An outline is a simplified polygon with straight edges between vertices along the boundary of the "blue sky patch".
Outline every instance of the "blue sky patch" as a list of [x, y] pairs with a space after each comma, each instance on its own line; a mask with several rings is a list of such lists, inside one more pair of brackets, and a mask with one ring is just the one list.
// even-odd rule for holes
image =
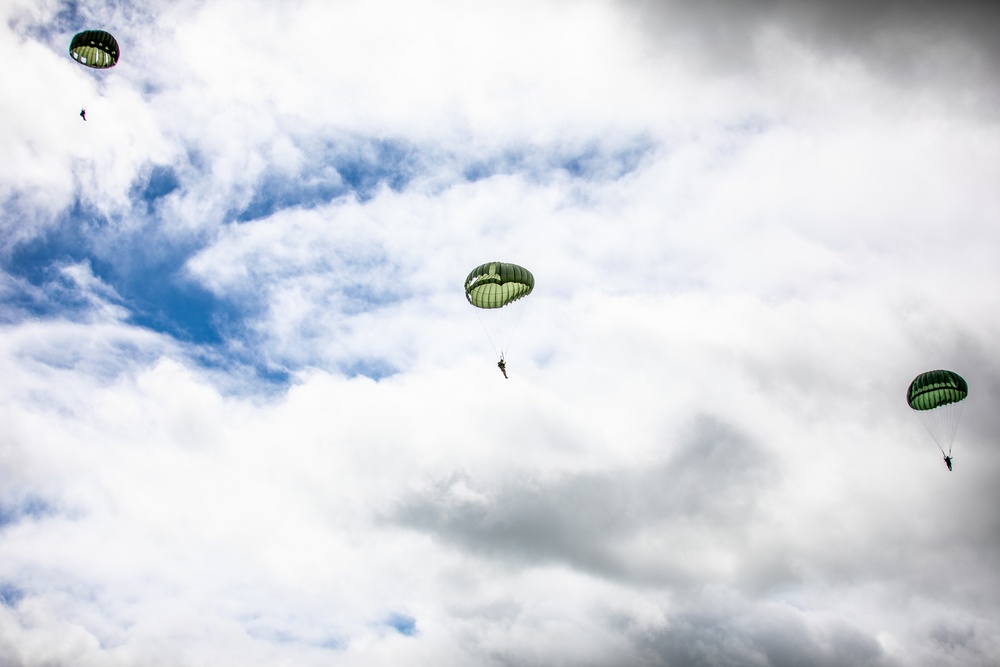
[[[100, 242], [102, 236], [108, 239], [107, 218], [78, 199], [60, 218], [56, 225], [36, 237], [17, 246], [3, 268], [11, 275], [40, 290], [25, 290], [10, 297], [33, 316], [72, 317], [89, 306], [91, 299], [61, 278], [61, 268], [72, 264], [87, 263], [94, 275], [116, 292], [136, 323], [186, 342], [214, 344], [223, 341], [222, 333], [239, 315], [239, 308], [222, 301], [185, 277], [182, 270], [187, 259], [197, 249], [196, 240], [171, 241], [149, 229], [131, 233], [118, 232], [109, 247]], [[46, 294], [44, 301], [38, 298], [40, 292]], [[170, 177], [165, 175], [160, 180], [168, 181]]]
[[376, 140], [370, 143], [361, 155], [346, 155], [337, 159], [334, 164], [344, 181], [356, 194], [360, 201], [366, 201], [372, 197], [379, 186], [384, 184], [394, 191], [401, 191], [421, 168], [418, 150], [402, 141]]
[[406, 614], [392, 614], [386, 621], [386, 625], [393, 629], [400, 634], [407, 636], [414, 636], [417, 632], [417, 626], [416, 619]]
[[638, 169], [643, 159], [647, 157], [655, 146], [650, 142], [637, 142], [623, 148], [609, 150], [598, 144], [592, 144], [577, 152], [557, 158], [556, 164], [574, 178], [589, 180], [616, 180]]
[[313, 208], [327, 203], [343, 195], [348, 190], [336, 179], [318, 177], [310, 178], [303, 174], [288, 174], [270, 167], [255, 186], [252, 198], [244, 209], [235, 214], [235, 221], [240, 222], [247, 222], [268, 217], [281, 210], [288, 208]]
[[359, 359], [348, 365], [344, 366], [342, 370], [347, 377], [351, 378], [359, 376], [363, 376], [376, 381], [390, 377], [399, 372], [399, 369], [385, 359], [379, 359]]
[[26, 518], [35, 519], [50, 515], [54, 511], [51, 505], [39, 498], [30, 496], [15, 502], [0, 502], [0, 529]]
[[157, 201], [180, 188], [181, 182], [175, 170], [168, 166], [158, 165], [153, 167], [142, 188], [139, 183], [134, 184], [130, 195], [133, 200], [137, 199], [146, 203], [147, 214], [151, 215], [155, 213]]
[[132, 321], [139, 325], [171, 336], [181, 341], [212, 345], [224, 342], [227, 334], [238, 328], [245, 314], [239, 305], [220, 299], [199, 285], [183, 277], [181, 273], [182, 263], [179, 259], [166, 265], [152, 268], [148, 273], [134, 274], [120, 281], [119, 293], [131, 307]]
[[289, 208], [314, 208], [328, 203], [340, 197], [352, 195], [361, 203], [370, 200], [382, 185], [399, 192], [424, 168], [420, 153], [417, 148], [405, 142], [381, 139], [371, 139], [346, 146], [330, 142], [312, 154], [306, 167], [294, 174], [269, 167], [254, 188], [254, 194], [245, 208], [232, 212], [232, 218], [239, 222], [247, 222], [267, 217], [278, 211]]
[[15, 607], [25, 596], [24, 590], [8, 582], [0, 582], [0, 604], [9, 607]]
[[92, 234], [108, 224], [108, 219], [91, 205], [78, 198], [60, 215], [53, 226], [46, 229], [34, 238], [24, 241], [14, 247], [8, 259], [0, 259], [5, 270], [12, 275], [24, 278], [35, 284], [40, 284], [48, 275], [53, 264], [61, 264], [76, 263], [89, 257]]
[[[265, 385], [286, 385], [290, 378], [285, 370], [262, 365], [252, 344], [234, 353], [227, 344], [234, 338], [246, 338], [244, 321], [258, 310], [259, 304], [219, 298], [186, 275], [184, 267], [189, 257], [202, 247], [199, 237], [176, 238], [163, 235], [153, 220], [137, 229], [119, 230], [100, 212], [79, 198], [49, 227], [34, 238], [16, 245], [6, 258], [0, 257], [0, 266], [7, 274], [0, 313], [1, 322], [14, 323], [31, 317], [76, 320], [91, 316], [97, 299], [107, 301], [126, 310], [126, 321], [193, 345], [195, 362], [209, 368], [253, 368], [255, 377]], [[154, 168], [147, 179], [133, 190], [140, 220], [143, 209], [178, 188], [176, 173], [167, 168]], [[79, 285], [66, 268], [85, 265], [98, 281]]]
[[[249, 203], [241, 209], [230, 211], [228, 217], [238, 222], [247, 222], [268, 217], [281, 210], [292, 208], [314, 208], [345, 196], [352, 196], [362, 203], [371, 200], [383, 186], [395, 191], [402, 191], [421, 173], [431, 170], [440, 157], [405, 141], [382, 139], [357, 139], [344, 142], [329, 142], [317, 151], [307, 151], [309, 157], [306, 166], [294, 173], [274, 168], [268, 168], [255, 185]], [[509, 150], [480, 159], [469, 160], [461, 173], [466, 180], [475, 181], [501, 174], [524, 174], [533, 180], [545, 181], [555, 173], [564, 173], [577, 180], [615, 180], [635, 171], [656, 146], [650, 139], [635, 138], [613, 146], [594, 141], [582, 147], [564, 147], [528, 146]], [[163, 183], [171, 183], [166, 174], [162, 174]], [[469, 156], [452, 156], [462, 162]]]
[[463, 177], [473, 182], [497, 175], [524, 174], [534, 180], [543, 181], [555, 173], [562, 172], [575, 179], [588, 180], [615, 180], [637, 170], [645, 158], [657, 147], [652, 140], [638, 138], [627, 142], [622, 146], [607, 146], [595, 141], [582, 147], [563, 148], [557, 147], [529, 147], [512, 150], [471, 162], [463, 169]]

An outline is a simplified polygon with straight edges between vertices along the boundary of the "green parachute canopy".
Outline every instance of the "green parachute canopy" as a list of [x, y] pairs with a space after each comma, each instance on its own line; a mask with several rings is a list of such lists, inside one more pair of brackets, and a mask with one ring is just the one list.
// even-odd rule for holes
[[956, 373], [946, 370], [935, 370], [920, 374], [911, 382], [907, 394], [907, 403], [912, 409], [920, 411], [930, 410], [964, 400], [968, 394], [968, 386], [965, 380]]
[[965, 380], [958, 374], [948, 370], [935, 370], [919, 374], [912, 382], [907, 391], [907, 403], [915, 412], [943, 453], [950, 455], [952, 446], [961, 417], [964, 401], [968, 395], [968, 386]]
[[118, 61], [120, 53], [119, 46], [116, 40], [110, 33], [100, 30], [88, 30], [76, 34], [72, 39], [69, 49], [69, 53], [74, 60], [88, 67], [99, 69], [105, 69], [115, 66]]
[[534, 278], [531, 272], [525, 268], [515, 264], [496, 261], [482, 264], [471, 271], [465, 280], [464, 289], [467, 300], [473, 306], [495, 352], [503, 359], [509, 347], [527, 301], [524, 297], [530, 294], [534, 287]]
[[472, 270], [465, 280], [465, 292], [468, 302], [477, 308], [488, 309], [502, 308], [531, 293], [534, 286], [534, 278], [530, 271], [516, 264], [497, 262], [490, 262], [481, 265]]

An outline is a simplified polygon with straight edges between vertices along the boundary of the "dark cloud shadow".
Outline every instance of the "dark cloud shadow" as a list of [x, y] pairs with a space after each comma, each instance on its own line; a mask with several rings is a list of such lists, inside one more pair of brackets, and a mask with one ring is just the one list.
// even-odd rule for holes
[[734, 597], [710, 593], [686, 604], [684, 610], [671, 615], [664, 627], [629, 632], [643, 658], [642, 664], [693, 667], [760, 665], [771, 667], [879, 667], [902, 666], [887, 655], [873, 635], [843, 621], [812, 618], [806, 613], [786, 605], [767, 603], [751, 603]]
[[1000, 24], [1000, 4], [965, 1], [944, 3], [931, 0], [884, 0], [872, 3], [861, 0], [704, 0], [696, 3], [685, 0], [618, 0], [640, 23], [657, 50], [692, 53], [709, 68], [734, 71], [757, 67], [755, 46], [763, 34], [773, 30], [827, 58], [846, 57], [860, 59], [874, 72], [903, 86], [937, 85], [956, 92], [960, 87], [974, 95], [995, 98], [1000, 80], [1000, 40], [996, 36], [996, 26]]
[[671, 459], [647, 468], [564, 475], [553, 478], [513, 478], [493, 488], [478, 488], [476, 480], [458, 473], [402, 500], [388, 518], [394, 523], [433, 535], [460, 548], [487, 557], [531, 565], [557, 562], [612, 578], [676, 581], [679, 575], [666, 566], [659, 572], [632, 565], [628, 554], [630, 542], [651, 531], [668, 537], [672, 530], [695, 530], [716, 535], [722, 543], [738, 544], [772, 474], [769, 457], [759, 446], [734, 428], [713, 418], [705, 417], [697, 422], [688, 438]]

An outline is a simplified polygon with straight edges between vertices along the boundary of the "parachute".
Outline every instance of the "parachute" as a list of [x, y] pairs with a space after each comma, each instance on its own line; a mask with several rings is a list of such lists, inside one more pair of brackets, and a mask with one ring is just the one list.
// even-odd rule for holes
[[480, 265], [471, 271], [465, 281], [465, 294], [469, 303], [476, 308], [476, 312], [494, 350], [502, 361], [511, 343], [514, 332], [523, 313], [526, 302], [523, 298], [531, 293], [534, 287], [534, 278], [530, 270], [515, 264], [495, 261]]
[[927, 429], [943, 454], [950, 456], [953, 442], [956, 434], [965, 400], [968, 395], [968, 386], [965, 380], [956, 373], [948, 370], [935, 370], [920, 374], [911, 383], [907, 392], [907, 402]]
[[69, 49], [70, 56], [79, 63], [94, 69], [105, 69], [115, 66], [119, 60], [120, 50], [117, 41], [110, 33], [100, 30], [88, 30], [76, 34], [72, 39]]

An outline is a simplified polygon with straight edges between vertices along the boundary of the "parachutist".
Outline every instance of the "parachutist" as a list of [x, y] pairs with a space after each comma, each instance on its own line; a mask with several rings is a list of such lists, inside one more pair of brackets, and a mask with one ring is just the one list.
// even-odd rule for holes
[[952, 471], [952, 447], [964, 403], [970, 393], [966, 380], [953, 371], [940, 369], [921, 373], [912, 381], [907, 391], [907, 403], [920, 419], [938, 446], [948, 470]]
[[81, 109], [80, 114], [79, 114], [84, 121], [86, 121], [86, 114], [85, 109]]
[[485, 263], [473, 269], [466, 278], [464, 286], [465, 295], [469, 304], [474, 307], [494, 351], [499, 358], [498, 366], [507, 380], [504, 356], [509, 348], [513, 333], [525, 305], [524, 298], [533, 292], [535, 279], [529, 270], [515, 264], [494, 261]]

